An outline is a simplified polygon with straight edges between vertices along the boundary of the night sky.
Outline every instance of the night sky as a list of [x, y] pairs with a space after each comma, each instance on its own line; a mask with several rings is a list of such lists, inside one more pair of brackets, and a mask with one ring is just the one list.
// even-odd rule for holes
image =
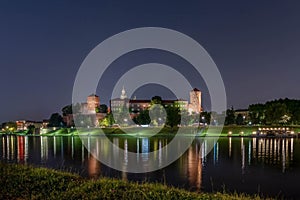
[[[1, 76], [0, 80], [1, 92], [0, 122], [22, 119], [40, 120], [49, 118], [52, 112], [60, 112], [62, 107], [71, 103], [73, 83], [77, 72], [83, 60], [92, 49], [108, 37], [128, 29], [151, 26], [170, 28], [181, 32], [197, 40], [209, 53], [219, 68], [225, 84], [227, 95], [228, 107], [233, 106], [237, 109], [246, 108], [251, 104], [284, 97], [300, 99], [300, 91], [299, 87], [300, 75], [300, 1], [184, 1], [128, 1], [50, 1], [0, 1], [0, 58]], [[184, 73], [193, 86], [203, 91], [204, 108], [209, 109], [209, 96], [206, 87], [201, 78], [195, 76], [186, 62], [175, 55], [157, 50], [140, 50], [121, 57], [114, 62], [107, 71], [97, 91], [101, 102], [107, 104], [111, 93], [111, 89], [120, 76], [135, 65], [151, 62], [159, 62], [171, 66]], [[164, 99], [175, 97], [165, 88], [151, 85], [139, 89], [136, 93], [137, 98], [150, 98], [155, 95], [161, 95]], [[182, 98], [188, 99], [188, 95]]]

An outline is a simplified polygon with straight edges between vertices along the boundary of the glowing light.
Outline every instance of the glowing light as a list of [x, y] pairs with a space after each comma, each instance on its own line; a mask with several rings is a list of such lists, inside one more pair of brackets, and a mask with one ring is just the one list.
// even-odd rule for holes
[[231, 135], [232, 133], [232, 131], [230, 131], [229, 130], [228, 135]]

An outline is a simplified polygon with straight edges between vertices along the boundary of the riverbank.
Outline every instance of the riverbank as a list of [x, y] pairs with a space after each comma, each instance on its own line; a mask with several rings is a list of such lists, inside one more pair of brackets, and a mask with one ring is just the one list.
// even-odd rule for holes
[[36, 168], [34, 167], [21, 165], [0, 163], [0, 183], [1, 187], [0, 194], [0, 199], [131, 199], [209, 199], [260, 199], [260, 197], [241, 194], [209, 193], [202, 193], [190, 192], [182, 189], [178, 189], [160, 184], [154, 184], [146, 183], [138, 184], [138, 183], [106, 178], [102, 178], [98, 180], [92, 180], [83, 178], [78, 175], [44, 168]]
[[[177, 133], [178, 127], [171, 128], [169, 127], [132, 127], [112, 128], [108, 127], [108, 128], [90, 128], [80, 129], [80, 132], [74, 128], [53, 128], [43, 129], [40, 136], [80, 136], [78, 135], [94, 136], [103, 134], [107, 135], [122, 136], [127, 135], [135, 137], [149, 137], [156, 136], [160, 137], [165, 136], [173, 136]], [[198, 128], [197, 132], [195, 132], [196, 127], [179, 127], [185, 132], [186, 132], [185, 136], [195, 136], [202, 137], [206, 136], [211, 137], [252, 137], [256, 136], [252, 133], [258, 130], [259, 126], [224, 126], [220, 135], [219, 131], [219, 127], [215, 126], [211, 126], [209, 131], [207, 127]], [[290, 126], [289, 128], [294, 131], [296, 137], [300, 132], [300, 126]], [[21, 131], [17, 132], [11, 133], [9, 134], [22, 135], [27, 135], [25, 131]], [[260, 126], [263, 127], [268, 127], [270, 128], [279, 126]], [[8, 134], [2, 132], [1, 134]], [[103, 131], [100, 133], [100, 129]]]

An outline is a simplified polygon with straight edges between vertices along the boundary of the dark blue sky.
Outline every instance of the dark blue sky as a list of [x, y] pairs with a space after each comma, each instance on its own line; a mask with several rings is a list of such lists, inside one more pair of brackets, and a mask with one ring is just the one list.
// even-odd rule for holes
[[[0, 60], [1, 74], [0, 83], [1, 89], [0, 122], [21, 119], [30, 119], [37, 120], [47, 118], [54, 112], [59, 112], [63, 106], [71, 103], [72, 88], [77, 71], [86, 55], [97, 45], [108, 37], [125, 30], [139, 27], [150, 26], [170, 28], [184, 33], [195, 39], [205, 48], [215, 61], [221, 73], [225, 84], [228, 100], [228, 106], [232, 105], [236, 108], [245, 108], [250, 104], [278, 98], [300, 98], [299, 80], [300, 72], [300, 1], [163, 1], [94, 1], [52, 1], [0, 1]], [[173, 66], [179, 70], [184, 71], [186, 76], [190, 79], [193, 86], [203, 90], [205, 107], [209, 107], [209, 100], [205, 85], [187, 69], [186, 64], [175, 56], [165, 52], [153, 51], [136, 51], [115, 61], [107, 72], [105, 80], [105, 86], [99, 86], [98, 94], [102, 102], [108, 104], [110, 89], [120, 75], [134, 65], [156, 61]], [[137, 92], [138, 97], [143, 98], [154, 96], [155, 89], [147, 87]], [[165, 98], [172, 98], [171, 94], [166, 93]]]

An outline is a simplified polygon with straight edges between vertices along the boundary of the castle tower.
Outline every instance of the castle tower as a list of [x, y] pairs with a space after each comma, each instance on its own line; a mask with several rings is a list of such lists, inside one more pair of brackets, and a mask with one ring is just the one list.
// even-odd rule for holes
[[126, 90], [125, 92], [124, 85], [121, 93], [120, 99], [127, 99]]
[[202, 109], [201, 100], [201, 91], [196, 88], [195, 88], [191, 91], [190, 92], [190, 98], [189, 111], [190, 113], [194, 112], [196, 113], [200, 113]]
[[99, 96], [98, 96], [94, 94], [90, 95], [87, 98], [87, 108], [88, 112], [93, 113], [97, 112], [94, 110], [101, 105], [100, 104]]

